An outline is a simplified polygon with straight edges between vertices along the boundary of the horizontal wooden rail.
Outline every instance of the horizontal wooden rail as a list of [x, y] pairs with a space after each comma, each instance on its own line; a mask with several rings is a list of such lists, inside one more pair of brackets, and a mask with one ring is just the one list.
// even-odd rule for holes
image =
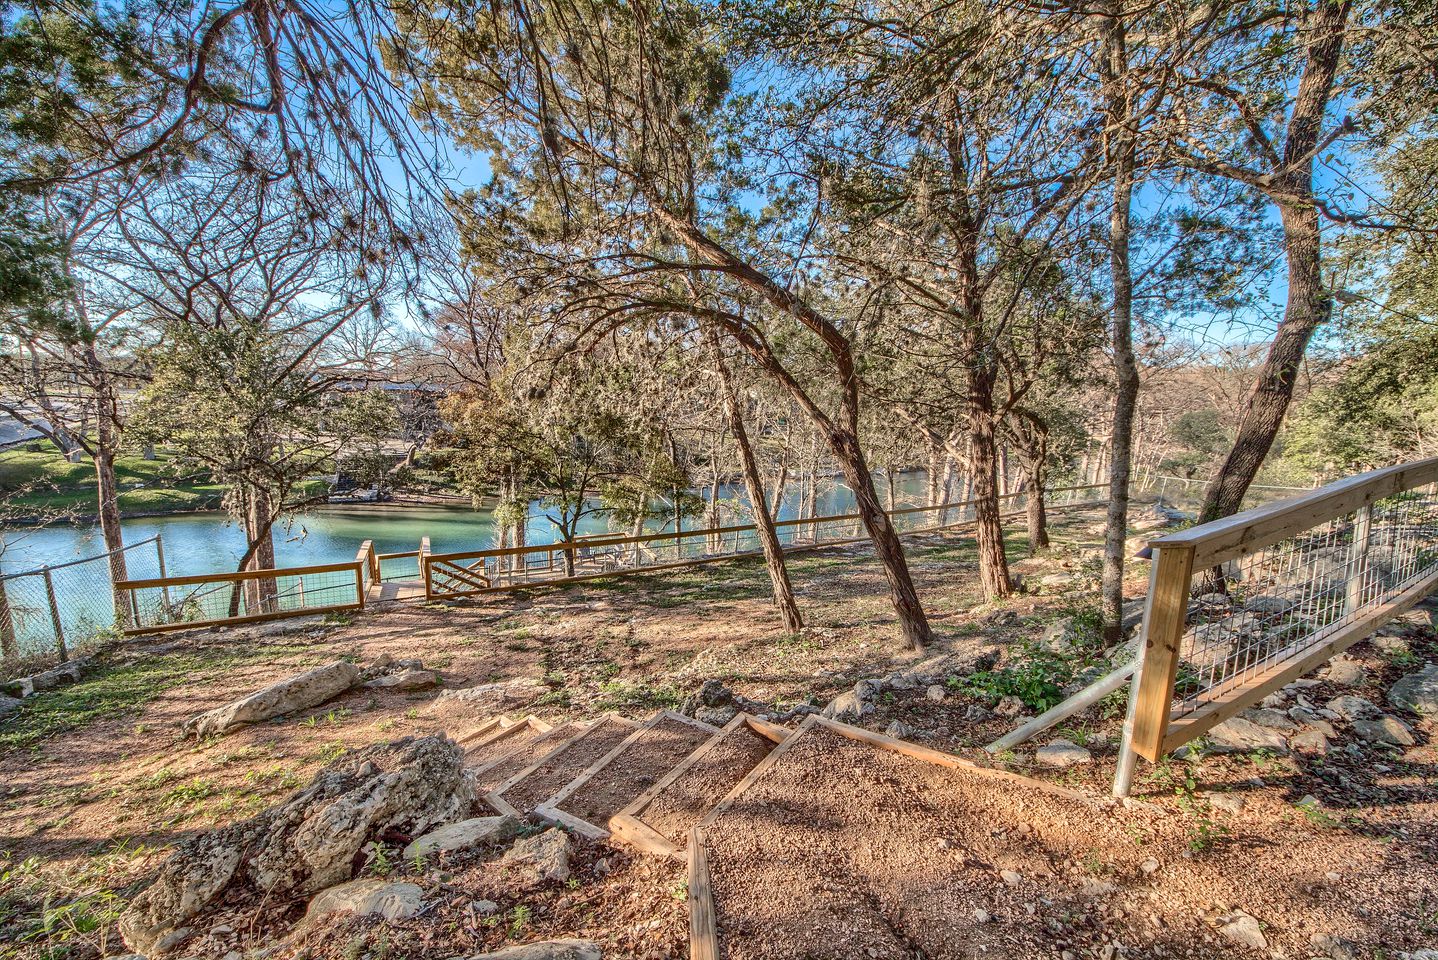
[[119, 581], [114, 584], [115, 588], [129, 590], [181, 586], [199, 584], [275, 578], [347, 571], [353, 571], [362, 564], [359, 560], [318, 565], [243, 571], [225, 573]]
[[1311, 492], [1238, 513], [1222, 519], [1164, 536], [1150, 542], [1151, 549], [1176, 548], [1192, 551], [1194, 569], [1201, 569], [1219, 564], [1296, 535], [1317, 525], [1347, 514], [1391, 496], [1438, 480], [1438, 457], [1380, 469], [1341, 480]]

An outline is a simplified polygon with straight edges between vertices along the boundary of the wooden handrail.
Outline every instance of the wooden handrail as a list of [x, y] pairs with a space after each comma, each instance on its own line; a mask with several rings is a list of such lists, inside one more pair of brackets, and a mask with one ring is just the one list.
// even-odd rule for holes
[[280, 577], [347, 571], [353, 571], [362, 566], [363, 560], [318, 565], [225, 573], [116, 581], [114, 588], [129, 590], [258, 579], [272, 579]]
[[1311, 492], [1241, 512], [1216, 521], [1160, 537], [1150, 542], [1150, 548], [1190, 550], [1195, 570], [1210, 567], [1288, 538], [1320, 524], [1355, 511], [1374, 502], [1427, 483], [1438, 481], [1438, 457], [1384, 468], [1340, 480]]

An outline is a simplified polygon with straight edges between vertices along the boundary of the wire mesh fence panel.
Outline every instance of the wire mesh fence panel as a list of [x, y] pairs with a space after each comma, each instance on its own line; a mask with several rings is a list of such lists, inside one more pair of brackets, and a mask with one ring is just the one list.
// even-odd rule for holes
[[[68, 656], [71, 651], [82, 650], [113, 631], [116, 626], [126, 624], [131, 613], [121, 596], [121, 605], [117, 610], [116, 593], [111, 581], [111, 552], [93, 557], [0, 576], [0, 654], [5, 660]], [[162, 547], [158, 535], [122, 548], [127, 577], [159, 577], [163, 572]]]
[[[582, 538], [572, 543], [430, 555], [421, 562], [428, 597], [463, 597], [491, 590], [571, 579], [612, 575], [761, 554], [763, 547], [760, 531], [752, 524], [638, 536], [600, 535]], [[860, 516], [847, 515], [786, 520], [775, 524], [775, 535], [782, 549], [788, 551], [866, 541], [867, 534]], [[972, 524], [976, 511], [972, 501], [897, 509], [889, 514], [892, 525], [900, 535]], [[1057, 489], [1047, 500], [1050, 507], [1091, 501], [1101, 485]], [[1021, 492], [1000, 497], [1001, 510], [1006, 513], [1023, 512], [1028, 495]]]
[[128, 598], [134, 618], [133, 632], [202, 625], [356, 608], [363, 605], [365, 566], [361, 560], [356, 562], [197, 577], [125, 581], [119, 585]]
[[1282, 501], [1155, 539], [1154, 569], [1143, 624], [1143, 658], [1134, 683], [1116, 792], [1127, 791], [1133, 753], [1156, 760], [1352, 645], [1438, 587], [1438, 458], [1368, 472]]
[[1384, 499], [1369, 507], [1320, 523], [1300, 535], [1271, 544], [1213, 570], [1196, 571], [1193, 579], [1196, 595], [1181, 642], [1173, 716], [1176, 720], [1197, 712], [1283, 663], [1319, 646], [1336, 631], [1396, 597], [1438, 568], [1438, 497], [1415, 491]]

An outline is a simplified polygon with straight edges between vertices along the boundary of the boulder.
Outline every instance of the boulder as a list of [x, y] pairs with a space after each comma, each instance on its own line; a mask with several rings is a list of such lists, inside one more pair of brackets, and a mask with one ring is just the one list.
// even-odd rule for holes
[[1421, 671], [1405, 676], [1392, 685], [1386, 697], [1391, 705], [1425, 716], [1438, 716], [1438, 664], [1428, 663]]
[[875, 709], [874, 705], [871, 701], [862, 699], [853, 691], [848, 691], [839, 695], [824, 708], [821, 715], [826, 718], [847, 723], [855, 723], [872, 714]]
[[1244, 602], [1244, 609], [1249, 612], [1263, 616], [1282, 616], [1293, 610], [1296, 605], [1292, 600], [1280, 596], [1264, 595], [1257, 595]]
[[120, 920], [120, 931], [130, 948], [147, 955], [155, 951], [155, 944], [208, 908], [231, 886], [242, 886], [277, 897], [307, 896], [350, 879], [364, 846], [392, 831], [415, 835], [452, 820], [470, 808], [476, 798], [473, 777], [464, 770], [462, 749], [442, 736], [406, 739], [358, 751], [333, 768], [321, 771], [310, 784], [279, 805], [250, 820], [184, 840], [160, 868], [154, 881], [134, 898]]
[[89, 657], [81, 657], [34, 675], [20, 678], [7, 682], [4, 686], [4, 693], [19, 699], [29, 698], [35, 694], [52, 690], [79, 682], [93, 663]]
[[521, 823], [513, 816], [495, 816], [468, 819], [437, 828], [417, 838], [404, 848], [402, 858], [408, 860], [437, 853], [463, 849], [483, 843], [506, 840], [514, 836], [520, 831]]
[[417, 884], [405, 882], [390, 882], [375, 878], [363, 878], [327, 888], [315, 896], [308, 906], [303, 922], [309, 923], [329, 914], [342, 912], [360, 916], [378, 916], [390, 922], [407, 919], [418, 913], [422, 906], [422, 890]]
[[537, 888], [548, 882], [563, 882], [570, 877], [569, 861], [572, 847], [568, 835], [558, 828], [551, 828], [542, 833], [516, 842], [498, 862], [515, 889], [521, 891]]
[[390, 674], [366, 681], [363, 686], [368, 689], [384, 689], [400, 691], [421, 690], [440, 684], [440, 677], [432, 671], [415, 669], [408, 669], [397, 673]]
[[695, 709], [692, 715], [695, 720], [721, 728], [731, 721], [740, 711], [735, 707], [699, 707]]
[[926, 699], [931, 702], [942, 702], [946, 697], [946, 691], [943, 686], [936, 684], [932, 684], [927, 687], [925, 694]]
[[1283, 733], [1291, 733], [1296, 731], [1297, 727], [1293, 720], [1283, 711], [1272, 708], [1261, 708], [1244, 711], [1242, 717], [1258, 725]]
[[1364, 741], [1372, 743], [1385, 743], [1397, 746], [1412, 746], [1415, 742], [1411, 728], [1394, 717], [1385, 715], [1378, 719], [1357, 720], [1352, 723], [1351, 727], [1354, 734]]
[[503, 948], [497, 951], [474, 955], [470, 960], [602, 960], [602, 952], [598, 945], [591, 941], [576, 939], [564, 939], [538, 942]]
[[1041, 765], [1059, 768], [1063, 768], [1092, 762], [1092, 754], [1085, 748], [1065, 739], [1057, 739], [1037, 749], [1034, 759]]
[[1364, 698], [1351, 695], [1344, 695], [1332, 699], [1326, 705], [1327, 709], [1348, 722], [1364, 719], [1375, 719], [1382, 715], [1382, 711], [1370, 701]]
[[360, 670], [354, 664], [344, 661], [336, 661], [287, 678], [222, 707], [200, 714], [185, 721], [183, 725], [184, 732], [200, 738], [223, 734], [240, 727], [299, 710], [319, 705], [349, 690], [359, 680]]
[[1264, 749], [1282, 753], [1287, 753], [1287, 744], [1283, 735], [1276, 731], [1259, 725], [1242, 717], [1234, 717], [1213, 727], [1205, 736], [1208, 752], [1217, 753], [1247, 752]]
[[997, 662], [1000, 652], [999, 647], [991, 645], [973, 649], [937, 654], [916, 662], [900, 672], [910, 681], [914, 688], [935, 684], [942, 684], [951, 676], [964, 676], [989, 669]]
[[1306, 728], [1290, 738], [1289, 744], [1292, 751], [1305, 756], [1323, 756], [1327, 754], [1329, 747], [1329, 738], [1321, 730], [1314, 728]]
[[549, 690], [543, 683], [535, 679], [525, 677], [502, 682], [488, 683], [461, 689], [442, 691], [435, 700], [435, 708], [461, 712], [479, 712], [489, 714], [528, 705]]
[[19, 710], [23, 704], [20, 699], [6, 695], [0, 693], [0, 717], [4, 717]]

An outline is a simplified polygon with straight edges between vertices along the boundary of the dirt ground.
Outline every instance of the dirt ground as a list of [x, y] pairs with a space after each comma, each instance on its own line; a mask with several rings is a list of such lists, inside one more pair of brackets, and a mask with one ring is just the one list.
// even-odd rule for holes
[[[0, 956], [79, 958], [124, 954], [113, 921], [172, 844], [194, 833], [246, 818], [285, 797], [350, 748], [437, 731], [461, 737], [481, 721], [436, 707], [435, 694], [354, 690], [319, 708], [199, 742], [180, 737], [181, 720], [302, 669], [344, 657], [364, 665], [382, 655], [419, 658], [452, 688], [527, 677], [548, 690], [530, 709], [550, 722], [592, 718], [609, 710], [637, 720], [678, 705], [705, 680], [718, 677], [737, 693], [778, 706], [825, 702], [863, 677], [883, 675], [915, 659], [898, 640], [881, 571], [863, 551], [842, 549], [792, 558], [790, 566], [807, 627], [791, 636], [770, 608], [763, 565], [749, 562], [504, 595], [468, 605], [406, 605], [323, 622], [157, 637], [111, 650], [98, 674], [73, 688], [42, 695], [0, 726]], [[1418, 727], [1419, 746], [1389, 753], [1332, 753], [1321, 761], [1249, 753], [1141, 766], [1135, 794], [1163, 811], [1164, 859], [1215, 879], [1182, 900], [1191, 956], [1230, 957], [1233, 948], [1211, 935], [1220, 918], [1237, 908], [1275, 924], [1292, 898], [1332, 911], [1335, 930], [1296, 928], [1273, 941], [1275, 957], [1326, 956], [1302, 936], [1332, 934], [1353, 939], [1356, 956], [1393, 960], [1403, 950], [1438, 946], [1438, 770], [1428, 728]], [[275, 955], [313, 958], [453, 957], [532, 940], [570, 936], [597, 940], [610, 958], [687, 956], [684, 868], [601, 844], [579, 841], [570, 882], [521, 893], [509, 890], [483, 849], [419, 866], [386, 862], [372, 869], [421, 884], [427, 906], [421, 917], [391, 925], [375, 920], [327, 920]], [[1060, 523], [1052, 552], [1014, 565], [1029, 589], [1002, 604], [981, 604], [971, 541], [959, 535], [910, 542], [911, 565], [943, 651], [1000, 646], [1004, 664], [1030, 664], [1012, 676], [1031, 682], [1052, 660], [1026, 660], [1049, 623], [1095, 607], [1100, 517], [1093, 513]], [[993, 759], [979, 748], [1019, 721], [991, 714], [997, 687], [957, 686], [936, 704], [921, 691], [885, 693], [864, 726], [881, 731], [896, 719], [914, 728], [916, 741], [1102, 795], [1112, 777], [1122, 703], [1110, 701], [1056, 733], [1092, 749], [1096, 762], [1057, 773], [1034, 766], [1031, 748]], [[303, 904], [228, 902], [190, 952], [205, 957], [273, 945], [303, 913]], [[1380, 702], [1386, 684], [1438, 654], [1431, 634], [1420, 634], [1401, 659], [1361, 643], [1353, 652], [1369, 669], [1372, 689], [1346, 690]], [[1109, 916], [1076, 942], [1035, 956], [1183, 956], [1108, 949], [1101, 932], [1125, 927]], [[1111, 839], [1094, 848], [1099, 862], [1118, 864], [1147, 858], [1140, 839]], [[1131, 594], [1141, 594], [1147, 570], [1136, 562]], [[1056, 570], [1072, 575], [1067, 584], [1039, 587]]]

